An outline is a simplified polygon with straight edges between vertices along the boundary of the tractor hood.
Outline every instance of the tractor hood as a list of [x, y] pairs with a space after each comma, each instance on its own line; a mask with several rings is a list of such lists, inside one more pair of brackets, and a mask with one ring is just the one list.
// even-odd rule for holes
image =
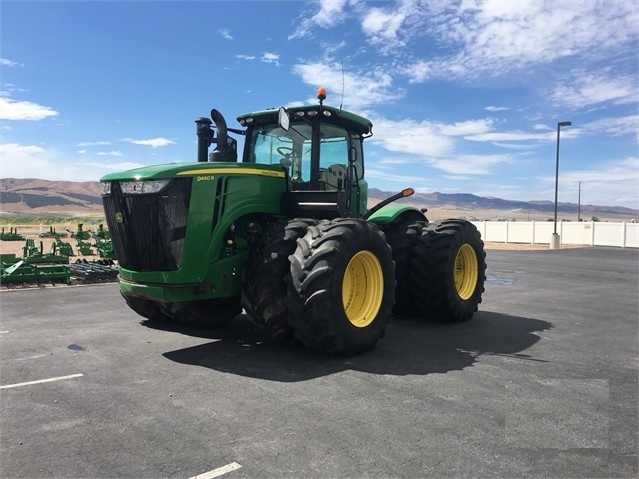
[[106, 175], [100, 178], [100, 182], [123, 181], [138, 181], [162, 179], [169, 179], [179, 177], [193, 176], [228, 175], [251, 175], [285, 177], [285, 172], [277, 165], [252, 164], [244, 163], [225, 163], [221, 162], [211, 163], [192, 162], [188, 163], [175, 163], [137, 168], [122, 172], [112, 173]]

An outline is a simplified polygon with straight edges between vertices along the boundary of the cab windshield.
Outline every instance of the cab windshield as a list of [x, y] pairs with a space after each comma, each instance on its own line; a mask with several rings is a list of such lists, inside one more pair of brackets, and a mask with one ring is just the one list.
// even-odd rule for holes
[[316, 183], [315, 189], [326, 190], [341, 190], [345, 188], [347, 172], [349, 147], [356, 150], [352, 154], [355, 160], [355, 172], [361, 178], [361, 139], [355, 135], [350, 135], [348, 131], [338, 126], [324, 123], [320, 124], [319, 168], [317, 172], [313, 172], [311, 160], [312, 126], [305, 123], [291, 123], [287, 132], [277, 124], [267, 125], [254, 128], [250, 140], [249, 161], [262, 164], [280, 165], [287, 171], [293, 190], [311, 189], [311, 184]]

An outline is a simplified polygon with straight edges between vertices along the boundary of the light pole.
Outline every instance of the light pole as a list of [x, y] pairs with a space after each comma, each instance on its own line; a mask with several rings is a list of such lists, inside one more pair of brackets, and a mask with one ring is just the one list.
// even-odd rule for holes
[[557, 122], [557, 133], [556, 156], [556, 164], [555, 187], [554, 221], [554, 229], [550, 244], [550, 249], [559, 249], [560, 245], [560, 238], [557, 232], [557, 222], [558, 200], [558, 183], [559, 159], [560, 127], [568, 127], [573, 124], [569, 121]]
[[581, 181], [579, 181], [578, 184], [578, 222], [582, 221], [581, 220], [580, 214], [581, 206]]

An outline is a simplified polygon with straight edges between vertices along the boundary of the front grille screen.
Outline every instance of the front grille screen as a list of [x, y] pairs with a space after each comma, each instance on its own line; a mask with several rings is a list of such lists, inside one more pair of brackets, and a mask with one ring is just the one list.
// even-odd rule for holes
[[103, 202], [108, 226], [111, 233], [119, 265], [124, 268], [135, 271], [170, 271], [177, 270], [181, 264], [188, 215], [192, 178], [173, 179], [170, 184], [161, 191], [153, 194], [122, 194], [117, 182], [113, 182], [110, 196], [103, 196]]

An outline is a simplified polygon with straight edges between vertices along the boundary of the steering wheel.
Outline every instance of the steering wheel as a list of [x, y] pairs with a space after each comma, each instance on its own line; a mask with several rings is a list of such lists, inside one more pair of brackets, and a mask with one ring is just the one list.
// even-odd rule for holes
[[289, 147], [279, 147], [276, 149], [277, 153], [278, 153], [283, 156], [291, 155], [293, 153], [293, 149]]

